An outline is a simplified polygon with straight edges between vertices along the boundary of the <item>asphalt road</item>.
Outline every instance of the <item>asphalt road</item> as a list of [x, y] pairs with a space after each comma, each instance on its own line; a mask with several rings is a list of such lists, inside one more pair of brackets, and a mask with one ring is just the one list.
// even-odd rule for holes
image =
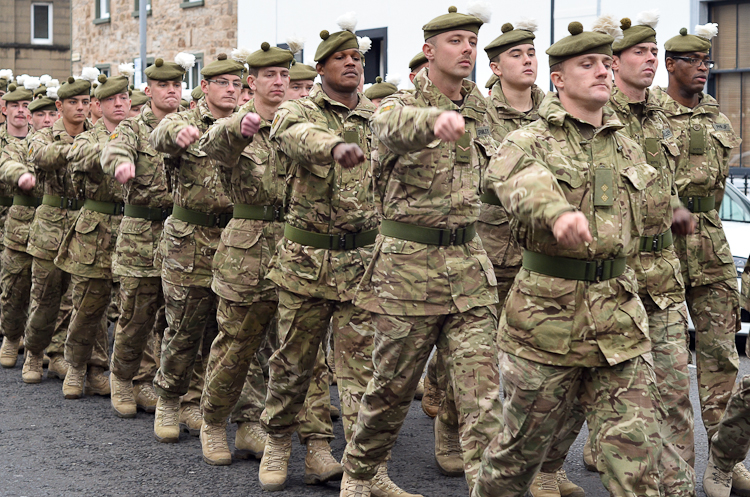
[[[257, 481], [258, 461], [235, 461], [231, 466], [213, 467], [202, 462], [200, 440], [183, 433], [178, 444], [161, 444], [153, 438], [153, 416], [139, 412], [135, 419], [120, 419], [112, 412], [109, 399], [97, 396], [65, 401], [61, 393], [62, 381], [46, 379], [39, 385], [26, 385], [21, 380], [21, 357], [15, 368], [0, 370], [0, 496], [214, 496], [223, 497], [272, 495], [261, 491]], [[432, 421], [422, 413], [419, 403], [415, 401], [396, 445], [389, 471], [392, 478], [406, 490], [430, 497], [466, 496], [468, 492], [464, 479], [443, 477], [436, 468], [433, 459]], [[304, 451], [295, 439], [291, 460], [287, 490], [273, 495], [336, 497], [338, 493], [337, 485], [308, 486], [303, 483]], [[572, 448], [565, 467], [570, 478], [585, 489], [588, 497], [604, 497], [608, 496], [596, 474], [586, 472], [581, 463], [585, 428]], [[702, 423], [697, 422], [696, 437], [698, 496], [704, 495], [700, 483], [707, 459], [707, 442]], [[340, 457], [345, 446], [342, 428], [339, 420], [335, 425], [334, 456]], [[741, 353], [741, 375], [750, 373], [750, 361]], [[692, 398], [694, 409], [698, 407], [693, 368]], [[235, 426], [229, 426], [230, 448], [234, 439]]]

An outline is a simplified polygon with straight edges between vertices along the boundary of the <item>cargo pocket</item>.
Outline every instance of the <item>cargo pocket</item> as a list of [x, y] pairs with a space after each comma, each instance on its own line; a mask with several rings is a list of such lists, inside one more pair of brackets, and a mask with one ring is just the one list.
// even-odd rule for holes
[[428, 189], [432, 186], [436, 170], [434, 165], [441, 159], [442, 149], [440, 139], [436, 139], [419, 152], [410, 153], [402, 156], [396, 167], [396, 176], [400, 182], [412, 186], [422, 189]]
[[722, 223], [716, 210], [702, 214], [700, 219], [704, 224], [704, 231], [708, 236], [708, 241], [703, 235], [704, 249], [704, 253], [707, 260], [711, 259], [711, 252], [724, 264], [733, 264], [734, 260], [724, 232]]
[[220, 244], [214, 257], [214, 270], [224, 282], [246, 285], [257, 285], [260, 280], [263, 263], [263, 245], [260, 241], [263, 232], [243, 231], [230, 229], [226, 229], [222, 232]]
[[90, 265], [95, 261], [98, 244], [98, 233], [97, 228], [99, 220], [86, 218], [85, 216], [79, 215], [74, 227], [75, 234], [70, 240], [70, 245], [68, 249], [71, 259], [78, 264]]
[[196, 246], [195, 240], [193, 236], [196, 226], [192, 224], [171, 217], [165, 222], [163, 232], [164, 248], [162, 253], [163, 257], [163, 267], [167, 270], [190, 272], [194, 270]]
[[413, 327], [413, 321], [408, 317], [382, 315], [378, 317], [377, 326], [375, 333], [372, 358], [374, 367], [378, 375], [387, 379], [392, 380], [401, 374], [397, 366], [403, 354], [410, 349], [404, 350], [405, 345], [404, 340], [409, 334]]
[[20, 245], [26, 245], [29, 238], [30, 226], [34, 218], [35, 208], [22, 206], [12, 206], [9, 210], [5, 228], [5, 237], [11, 242]]
[[144, 267], [150, 267], [154, 265], [154, 237], [152, 229], [151, 221], [143, 219], [126, 217], [122, 221], [120, 225], [120, 232], [117, 243], [117, 260], [118, 264], [126, 266], [130, 265]]
[[65, 211], [50, 206], [42, 205], [37, 209], [35, 218], [30, 231], [30, 242], [36, 247], [43, 250], [52, 251], [57, 251], [64, 236], [63, 230], [65, 217]]
[[428, 297], [428, 262], [422, 252], [426, 249], [425, 245], [405, 240], [385, 237], [380, 250], [377, 254], [378, 259], [374, 264], [371, 279], [371, 286], [375, 295], [380, 298], [390, 300], [425, 301]]
[[505, 399], [503, 404], [505, 427], [515, 439], [523, 430], [529, 414], [533, 412], [540, 388], [545, 379], [533, 366], [533, 362], [516, 358], [508, 354], [502, 354], [500, 365], [500, 371], [504, 387]]

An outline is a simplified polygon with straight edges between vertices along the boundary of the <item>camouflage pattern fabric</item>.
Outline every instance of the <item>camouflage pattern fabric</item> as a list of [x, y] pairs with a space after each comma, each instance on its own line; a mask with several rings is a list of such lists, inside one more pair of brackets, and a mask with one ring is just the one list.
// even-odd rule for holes
[[147, 340], [138, 370], [133, 379], [134, 384], [142, 383], [151, 385], [158, 369], [160, 365], [161, 343], [164, 329], [166, 328], [166, 321], [163, 306], [158, 311], [153, 331], [148, 334]]
[[[218, 334], [218, 325], [215, 311], [209, 315], [206, 325], [198, 350], [192, 372], [189, 379], [188, 391], [180, 397], [181, 405], [192, 404], [200, 408], [202, 398], [206, 383], [206, 376], [211, 347]], [[161, 357], [159, 366], [161, 369]]]
[[411, 404], [418, 384], [433, 345], [437, 346], [445, 358], [448, 381], [456, 399], [459, 431], [467, 482], [470, 490], [474, 485], [482, 453], [501, 427], [502, 406], [498, 397], [499, 373], [497, 367], [497, 350], [494, 337], [497, 322], [493, 307], [477, 307], [462, 313], [432, 316], [394, 316], [372, 314], [375, 326], [374, 347], [372, 358], [374, 373], [366, 392], [362, 398], [354, 436], [347, 446], [342, 462], [347, 473], [358, 478], [371, 478], [394, 444]]
[[31, 269], [33, 257], [23, 252], [14, 250], [6, 246], [3, 251], [0, 261], [0, 288], [2, 292], [0, 296], [0, 331], [10, 340], [17, 340], [24, 335], [29, 310], [31, 283]]
[[[2, 165], [7, 158], [6, 148], [19, 148], [27, 147], [29, 137], [34, 131], [33, 127], [29, 123], [27, 134], [24, 139], [20, 139], [9, 134], [7, 128], [7, 122], [0, 125], [0, 178], [2, 178], [0, 183], [0, 196], [11, 197], [14, 195], [16, 188], [14, 188], [17, 182], [8, 182], [2, 175]], [[4, 243], [5, 224], [10, 207], [4, 206], [0, 206], [0, 246]], [[25, 148], [23, 154], [26, 155], [25, 151], [29, 148]]]
[[750, 449], [750, 374], [740, 379], [727, 405], [716, 431], [711, 439], [710, 454], [716, 464], [721, 470], [731, 474], [735, 465], [743, 461]]
[[[68, 333], [65, 346], [65, 359], [72, 366], [78, 368], [89, 363], [94, 345], [99, 335], [106, 334], [106, 310], [109, 304], [111, 297], [112, 280], [101, 278], [88, 278], [72, 274], [71, 279], [71, 284], [73, 291], [73, 310], [68, 329]], [[107, 359], [105, 365], [110, 364]]]

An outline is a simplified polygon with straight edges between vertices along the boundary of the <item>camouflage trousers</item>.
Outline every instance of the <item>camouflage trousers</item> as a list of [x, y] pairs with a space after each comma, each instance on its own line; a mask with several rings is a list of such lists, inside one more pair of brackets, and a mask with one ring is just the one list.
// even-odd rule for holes
[[731, 473], [734, 466], [744, 460], [750, 448], [750, 374], [741, 378], [737, 385], [717, 428], [716, 433], [711, 437], [710, 453], [717, 466], [725, 472]]
[[694, 287], [686, 286], [687, 306], [695, 328], [695, 342], [698, 389], [703, 422], [709, 439], [713, 436], [731, 395], [739, 368], [739, 358], [735, 343], [735, 332], [739, 329], [740, 319], [739, 294], [735, 278], [706, 285]]
[[375, 475], [378, 465], [385, 460], [397, 437], [410, 407], [423, 370], [435, 343], [442, 352], [448, 377], [449, 390], [453, 389], [466, 477], [469, 488], [473, 487], [483, 451], [501, 427], [502, 406], [499, 399], [499, 377], [495, 339], [497, 324], [494, 308], [478, 307], [463, 313], [433, 316], [391, 316], [373, 313], [373, 320], [376, 327], [373, 356], [374, 374], [362, 399], [354, 436], [347, 446], [342, 462], [347, 473], [357, 478], [369, 479]]
[[81, 367], [87, 364], [108, 368], [109, 361], [105, 360], [104, 364], [93, 364], [91, 360], [94, 347], [96, 343], [108, 343], [106, 312], [111, 301], [112, 279], [107, 279], [82, 277], [77, 275], [71, 275], [73, 310], [68, 329], [67, 338], [65, 344], [65, 360], [74, 367]]
[[[218, 326], [216, 316], [216, 309], [207, 317], [206, 326], [203, 337], [199, 345], [198, 351], [190, 378], [187, 392], [180, 397], [181, 405], [192, 404], [200, 408], [202, 396], [205, 388], [205, 377], [212, 344], [218, 334]], [[160, 356], [159, 362], [162, 361]]]
[[[115, 326], [113, 351], [111, 361], [111, 370], [119, 379], [129, 380], [135, 379], [144, 356], [149, 340], [156, 340], [156, 356], [160, 354], [160, 338], [163, 334], [166, 326], [166, 320], [164, 316], [164, 299], [162, 291], [161, 279], [157, 277], [141, 278], [120, 276], [120, 315]], [[146, 380], [147, 370], [155, 366], [155, 360], [153, 365], [146, 366], [142, 380]]]
[[485, 452], [472, 497], [522, 496], [528, 490], [535, 475], [547, 457], [557, 457], [548, 452], [565, 424], [570, 422], [569, 412], [578, 401], [586, 415], [592, 438], [597, 468], [604, 486], [612, 496], [660, 496], [660, 458], [667, 458], [661, 468], [670, 468], [675, 472], [664, 476], [682, 483], [682, 490], [675, 495], [694, 495], [694, 480], [691, 468], [682, 461], [670, 445], [664, 446], [661, 434], [662, 414], [655, 376], [645, 357], [641, 356], [610, 367], [586, 368], [550, 366], [527, 360], [504, 352], [499, 356], [505, 394], [503, 430], [495, 437]]
[[17, 251], [6, 247], [2, 252], [0, 274], [0, 287], [3, 291], [0, 295], [0, 329], [3, 335], [12, 340], [17, 340], [24, 335], [29, 310], [31, 283], [31, 269], [33, 257], [24, 252]]
[[160, 364], [161, 344], [166, 323], [164, 306], [161, 306], [157, 312], [153, 330], [149, 333], [143, 353], [138, 371], [133, 378], [134, 384], [142, 383], [143, 384], [152, 384]]
[[[333, 334], [334, 350], [345, 438], [350, 441], [362, 397], [372, 376], [373, 325], [370, 313], [354, 306], [351, 302], [342, 302], [304, 296], [279, 289], [279, 317], [278, 329], [280, 344], [269, 363], [269, 380], [264, 412], [261, 416], [261, 423], [266, 431], [271, 434], [291, 433], [297, 430], [302, 420], [299, 415], [305, 404], [316, 364], [320, 365], [320, 351], [330, 326]], [[323, 414], [323, 423], [330, 423], [330, 410], [327, 417]], [[330, 409], [330, 395], [327, 401]]]
[[[210, 288], [181, 286], [162, 281], [165, 303], [165, 314], [167, 323], [162, 344], [160, 367], [154, 379], [154, 387], [158, 396], [166, 398], [176, 398], [187, 395], [192, 378], [194, 384], [203, 387], [204, 359], [207, 360], [212, 337], [204, 339], [209, 321], [216, 323], [217, 296]], [[201, 392], [194, 392], [192, 396], [182, 402], [197, 402]], [[206, 354], [201, 354], [202, 347]]]

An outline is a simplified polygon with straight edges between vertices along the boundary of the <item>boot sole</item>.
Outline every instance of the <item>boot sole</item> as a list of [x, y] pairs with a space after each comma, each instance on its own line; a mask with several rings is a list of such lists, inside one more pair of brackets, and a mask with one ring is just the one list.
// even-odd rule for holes
[[56, 378], [64, 381], [65, 377], [66, 376], [56, 371], [52, 371], [48, 370], [47, 377], [49, 379], [54, 379]]
[[423, 403], [422, 406], [422, 410], [426, 416], [430, 417], [430, 418], [434, 419], [437, 415], [438, 410], [437, 409], [433, 412], [435, 413], [429, 411], [427, 408], [426, 409]]
[[28, 378], [23, 378], [22, 376], [22, 381], [27, 384], [37, 384], [42, 382], [42, 377], [30, 379]]
[[117, 416], [121, 418], [128, 419], [135, 418], [136, 416], [136, 412], [129, 413], [125, 413], [118, 410], [113, 406], [112, 407], [113, 411], [115, 412]]
[[437, 458], [435, 458], [435, 462], [439, 472], [445, 476], [452, 477], [459, 477], [464, 475], [464, 470], [459, 470], [451, 471], [447, 470], [441, 466], [437, 460]]
[[180, 429], [181, 432], [189, 433], [189, 435], [196, 437], [200, 437], [200, 428], [196, 429], [191, 429], [188, 425], [184, 423], [179, 423]]
[[109, 397], [111, 396], [111, 392], [106, 392], [106, 393], [99, 391], [93, 390], [89, 388], [85, 389], [85, 394], [89, 396], [94, 395], [102, 396], [105, 397]]
[[224, 459], [214, 460], [210, 459], [204, 455], [203, 458], [204, 462], [208, 464], [208, 465], [217, 466], [227, 466], [232, 464], [232, 459]]
[[261, 460], [264, 452], [256, 452], [251, 450], [245, 449], [236, 449], [233, 453], [233, 457], [237, 459], [244, 460], [248, 460], [254, 458], [258, 460]]
[[15, 361], [12, 365], [9, 363], [0, 363], [0, 366], [4, 367], [2, 368], [10, 369], [15, 367], [16, 366], [16, 362]]
[[561, 496], [563, 495], [566, 497], [585, 497], [585, 491], [575, 491], [571, 493], [562, 494], [562, 492], [561, 491]]
[[64, 398], [70, 400], [75, 400], [80, 399], [84, 396], [81, 394], [64, 394]]
[[155, 413], [156, 407], [155, 405], [151, 406], [146, 406], [139, 404], [137, 404], [137, 409], [139, 409], [147, 413], [151, 414]]
[[305, 474], [303, 478], [304, 483], [308, 485], [317, 485], [325, 483], [332, 481], [341, 481], [343, 477], [343, 468], [339, 468], [341, 469], [336, 471], [322, 474], [324, 475], [310, 474]]
[[178, 443], [179, 441], [179, 436], [175, 438], [169, 437], [160, 437], [154, 433], [154, 435], [155, 439], [161, 443]]
[[260, 483], [262, 489], [269, 492], [280, 491], [284, 490], [286, 486], [286, 481], [282, 482], [284, 483], [274, 484], [265, 484], [261, 482]]

